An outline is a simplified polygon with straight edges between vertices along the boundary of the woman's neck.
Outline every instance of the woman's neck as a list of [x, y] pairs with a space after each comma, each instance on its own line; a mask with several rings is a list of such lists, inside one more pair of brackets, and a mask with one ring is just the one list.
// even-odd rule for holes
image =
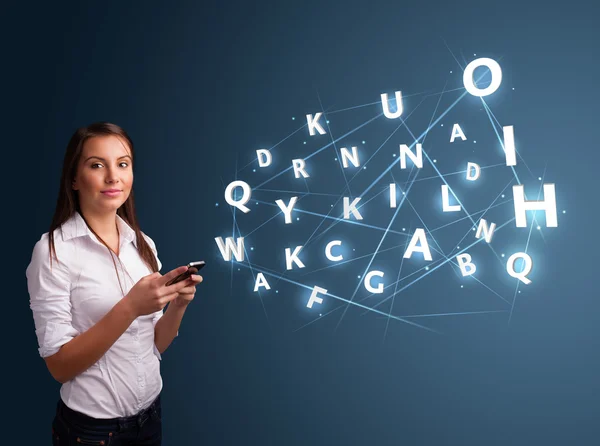
[[101, 214], [95, 214], [89, 211], [81, 211], [83, 216], [88, 225], [92, 228], [95, 233], [105, 240], [114, 238], [118, 236], [118, 231], [116, 221], [116, 212], [105, 213]]

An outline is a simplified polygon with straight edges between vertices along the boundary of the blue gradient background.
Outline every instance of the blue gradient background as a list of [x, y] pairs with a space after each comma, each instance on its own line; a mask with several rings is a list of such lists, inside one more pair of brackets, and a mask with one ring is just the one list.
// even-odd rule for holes
[[[165, 272], [190, 260], [207, 259], [206, 277], [185, 317], [180, 334], [163, 357], [164, 444], [270, 444], [283, 445], [376, 444], [447, 445], [596, 444], [600, 409], [599, 304], [595, 284], [597, 259], [597, 134], [599, 10], [587, 2], [428, 3], [419, 5], [394, 2], [190, 3], [171, 6], [145, 3], [42, 6], [8, 10], [3, 31], [5, 91], [4, 187], [17, 192], [5, 197], [5, 245], [9, 268], [6, 282], [4, 400], [12, 415], [4, 434], [30, 444], [47, 444], [59, 388], [38, 356], [24, 273], [34, 244], [47, 229], [55, 206], [62, 156], [73, 129], [97, 120], [115, 121], [132, 135], [138, 155], [135, 184], [138, 213], [144, 231], [155, 240]], [[272, 145], [296, 129], [302, 116], [319, 110], [318, 92], [326, 110], [376, 102], [381, 92], [400, 89], [407, 94], [460, 86], [459, 68], [443, 41], [462, 59], [475, 54], [500, 59], [504, 74], [502, 89], [488, 101], [501, 123], [515, 125], [517, 146], [535, 175], [557, 184], [559, 228], [548, 230], [530, 246], [540, 265], [533, 284], [518, 297], [510, 325], [506, 314], [463, 316], [426, 322], [445, 334], [441, 336], [392, 321], [384, 338], [387, 319], [351, 308], [336, 330], [339, 312], [299, 331], [295, 330], [315, 317], [304, 307], [309, 294], [291, 285], [281, 286], [279, 294], [264, 293], [264, 309], [253, 290], [249, 271], [235, 272], [232, 287], [230, 266], [219, 260], [214, 236], [231, 234], [231, 214], [222, 199], [223, 184], [235, 178], [235, 165], [249, 162], [255, 149]], [[465, 291], [449, 265], [410, 291], [408, 307], [398, 306], [398, 314], [419, 310], [506, 309], [505, 304], [473, 287]], [[292, 231], [279, 221], [252, 235], [253, 261], [284, 271], [283, 248], [305, 240], [320, 220], [302, 217]], [[444, 123], [448, 133], [453, 120], [467, 122], [467, 137], [487, 146], [497, 150], [497, 140], [476, 99], [468, 96]], [[314, 162], [314, 191], [337, 193], [344, 184], [332, 148]], [[428, 138], [443, 171], [459, 170], [467, 142], [452, 147], [438, 127]], [[358, 265], [329, 271], [319, 280], [336, 295], [347, 296], [355, 289]], [[320, 146], [300, 135], [274, 152], [279, 168]], [[482, 274], [503, 282], [502, 294], [511, 299], [514, 288], [489, 250], [480, 249]], [[365, 253], [373, 251], [379, 239], [374, 233], [343, 229], [331, 231]], [[331, 117], [331, 130], [335, 137], [375, 113], [377, 107]], [[437, 101], [429, 97], [407, 124], [416, 135], [425, 129]], [[414, 198], [431, 219], [444, 219], [434, 209], [439, 184], [433, 184]], [[511, 177], [503, 168], [486, 187], [486, 197], [469, 208], [484, 209]], [[384, 121], [345, 143], [383, 141], [393, 128]], [[385, 226], [391, 215], [382, 194], [364, 215]], [[241, 227], [245, 233], [276, 212], [258, 205]], [[325, 266], [322, 252], [328, 236], [312, 245], [311, 268]], [[309, 197], [301, 208], [326, 213], [330, 201]], [[465, 233], [464, 227], [439, 239], [447, 250]], [[367, 179], [388, 165], [379, 160], [360, 175]], [[390, 161], [406, 131], [385, 146]], [[253, 182], [265, 181], [266, 174], [249, 171], [239, 174]], [[497, 242], [510, 253], [512, 231]], [[395, 277], [399, 254], [385, 264]], [[256, 193], [264, 202], [285, 197]], [[503, 162], [486, 154], [483, 164]], [[399, 226], [416, 225], [408, 215]], [[404, 103], [408, 114], [416, 102]], [[278, 186], [294, 184], [290, 176]]]

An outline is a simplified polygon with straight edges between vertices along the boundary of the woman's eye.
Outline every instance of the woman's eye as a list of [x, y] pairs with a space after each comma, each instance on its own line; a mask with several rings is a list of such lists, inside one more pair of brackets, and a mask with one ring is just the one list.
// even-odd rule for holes
[[[102, 166], [102, 164], [100, 163], [93, 163], [91, 166], [92, 169], [97, 168], [94, 166]], [[127, 167], [130, 165], [126, 162], [122, 162], [118, 164], [123, 167]]]

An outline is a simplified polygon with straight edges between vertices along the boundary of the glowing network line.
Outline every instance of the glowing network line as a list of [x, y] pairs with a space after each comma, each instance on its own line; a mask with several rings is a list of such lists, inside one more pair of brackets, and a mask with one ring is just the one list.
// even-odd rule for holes
[[[501, 129], [502, 126], [482, 96], [480, 98], [492, 126], [501, 146], [505, 154], [506, 150], [503, 139], [500, 136], [496, 128], [496, 123]], [[524, 159], [520, 154], [518, 150], [517, 151], [515, 147], [515, 152], [521, 161], [525, 166], [534, 179], [533, 173], [527, 164]], [[464, 68], [456, 58], [454, 54], [450, 49], [444, 40], [445, 45], [456, 61], [460, 68], [464, 71]], [[518, 184], [522, 184], [521, 183], [514, 167], [515, 166], [510, 166]], [[535, 222], [535, 211], [533, 218]], [[545, 243], [545, 240], [542, 234], [542, 238]]]
[[[508, 323], [510, 324], [517, 296], [519, 285], [521, 281], [518, 280], [516, 285], [510, 312], [509, 317]], [[528, 248], [531, 235], [534, 224], [536, 224], [534, 218], [532, 218], [528, 236], [525, 248], [525, 252], [526, 254]], [[542, 190], [542, 186], [540, 186], [540, 188], [538, 192], [538, 201]], [[545, 177], [545, 173], [546, 169], [545, 168], [542, 177], [543, 178]], [[535, 216], [535, 211], [533, 211]], [[542, 183], [543, 185], [543, 180]]]
[[[388, 232], [403, 204], [414, 183], [414, 178], [415, 180], [421, 170], [417, 170], [416, 174], [413, 176], [413, 180], [409, 186], [403, 194], [401, 202], [397, 206], [397, 208], [389, 223], [387, 228], [382, 237], [375, 252], [370, 260], [368, 265], [363, 275], [364, 276], [366, 274], [375, 258], [379, 249], [385, 238]], [[434, 111], [428, 128], [431, 128], [431, 122], [436, 113], [443, 94], [439, 96], [438, 102]], [[404, 126], [409, 132], [414, 140], [414, 136], [406, 124], [406, 121], [400, 117], [399, 118]], [[347, 305], [342, 314], [336, 328], [336, 330], [346, 313], [349, 306]], [[355, 289], [350, 300], [353, 300], [360, 286], [360, 282]], [[446, 85], [445, 83], [444, 88], [445, 90]], [[417, 140], [415, 139], [414, 145]]]
[[[461, 208], [462, 212], [463, 210], [467, 216], [476, 227], [476, 224], [464, 205], [455, 193], [446, 180], [446, 179], [440, 172], [436, 166], [432, 161], [427, 152], [423, 150], [422, 154], [423, 153], [429, 163], [434, 169], [439, 178], [441, 179], [448, 188]], [[488, 248], [494, 253], [500, 263], [502, 263], [501, 259], [491, 245], [492, 244], [487, 244]], [[406, 128], [414, 139], [414, 135], [407, 126]]]
[[[495, 207], [494, 204], [503, 194], [506, 189], [512, 184], [512, 179], [511, 179], [504, 188], [483, 212], [481, 216], [480, 216], [478, 220], [479, 222], [492, 207]], [[465, 233], [465, 234], [459, 241], [456, 246], [460, 246], [460, 245], [465, 238], [470, 234], [471, 230], [470, 230]], [[506, 202], [502, 203], [499, 204], [506, 204]], [[472, 215], [476, 215], [478, 213], [476, 213]], [[472, 228], [473, 231], [476, 228]], [[507, 201], [510, 202], [511, 200]]]
[[[439, 268], [443, 266], [451, 260], [447, 259], [446, 260], [440, 261], [440, 263], [433, 267], [428, 269], [428, 271], [400, 289], [398, 292], [399, 293], [403, 291], [416, 283], [435, 271]], [[481, 242], [485, 238], [480, 238], [464, 248], [458, 253], [464, 253], [468, 249]], [[503, 224], [497, 227], [496, 230], [499, 230], [516, 219], [512, 218]], [[373, 306], [376, 307], [382, 304], [391, 298], [391, 296], [388, 296], [375, 305]], [[389, 284], [384, 289], [393, 285], [394, 284]]]
[[[367, 103], [342, 109], [330, 111], [327, 113], [331, 114], [347, 111], [370, 106], [374, 106], [376, 105], [381, 106], [381, 101], [377, 101], [375, 102]], [[415, 96], [424, 95], [424, 99], [425, 98], [442, 94], [442, 92], [430, 93], [424, 92], [416, 93], [403, 95], [404, 98]], [[458, 87], [460, 88], [450, 89], [444, 92], [449, 92], [463, 90], [463, 87]]]
[[[373, 312], [379, 314], [387, 316], [386, 313], [361, 304], [356, 302], [349, 302], [348, 300], [334, 294], [327, 292], [325, 295], [333, 298]], [[431, 328], [406, 320], [401, 317], [396, 316], [392, 316], [393, 319], [400, 321], [419, 328], [439, 334], [441, 334], [440, 332]], [[309, 290], [313, 290], [313, 287], [297, 282], [288, 278], [281, 278], [281, 280], [298, 286]], [[242, 262], [237, 264], [246, 268], [250, 268], [250, 266]], [[264, 273], [271, 276], [275, 276], [277, 275], [266, 272]], [[267, 270], [262, 267], [258, 267], [262, 270]]]
[[[406, 122], [418, 107], [422, 104], [423, 100], [410, 112], [406, 119], [401, 120], [401, 123], [385, 140], [376, 150], [374, 154], [370, 157], [364, 165], [368, 164], [368, 163], [373, 157], [389, 140], [401, 127], [406, 125]], [[319, 238], [335, 227], [339, 223], [345, 220], [341, 220], [342, 215], [339, 220], [333, 223], [316, 238]], [[361, 170], [359, 169], [350, 180], [351, 183], [356, 177]], [[413, 164], [409, 173], [409, 179], [414, 169], [414, 165]], [[370, 200], [366, 201], [359, 207], [361, 208], [367, 204]], [[335, 204], [337, 204], [342, 197], [342, 194], [338, 199]], [[384, 192], [387, 189], [383, 189], [380, 193]], [[364, 197], [364, 193], [360, 197]], [[344, 190], [340, 193], [343, 194]], [[321, 223], [317, 228], [321, 226]], [[371, 199], [375, 198], [375, 196], [372, 198]], [[416, 176], [412, 179], [416, 178]], [[439, 99], [438, 104], [439, 106]], [[440, 97], [441, 100], [441, 94]], [[436, 108], [437, 111], [437, 105]]]
[[[462, 170], [460, 171], [450, 172], [443, 175], [445, 177], [453, 176], [467, 173], [469, 171], [467, 170]], [[487, 166], [480, 166], [481, 171], [482, 170], [489, 169], [502, 166], [505, 167], [505, 163], [497, 163], [499, 164], [495, 164]], [[413, 181], [417, 182], [439, 179], [439, 176], [429, 176], [431, 177], [420, 178]], [[403, 184], [402, 182], [398, 182], [398, 184]]]
[[[395, 133], [400, 128], [405, 125], [405, 119], [401, 123], [376, 150], [374, 154], [368, 159], [364, 165], [366, 166], [373, 157], [383, 146]], [[341, 219], [342, 215], [325, 230], [319, 235], [319, 238], [341, 222], [346, 220]], [[388, 189], [382, 189], [382, 191], [377, 194], [367, 201], [362, 204], [359, 209], [365, 206], [370, 201]], [[359, 169], [350, 180], [351, 183], [356, 177], [361, 170]], [[412, 173], [414, 167], [413, 165], [409, 174], [409, 178]], [[342, 194], [338, 199], [335, 204], [337, 204], [342, 197]], [[407, 120], [409, 117], [414, 111], [414, 110], [408, 115]], [[418, 107], [423, 101], [422, 101], [416, 106]], [[320, 223], [317, 229], [322, 225]], [[360, 196], [364, 198], [364, 194]], [[340, 193], [343, 194], [344, 190]]]
[[[354, 129], [346, 133], [337, 139], [336, 142], [346, 137], [355, 132], [374, 121], [383, 115], [383, 112], [366, 121]], [[262, 183], [254, 187], [259, 188], [270, 182], [276, 178], [293, 169], [293, 166], [290, 166], [277, 174], [262, 182]], [[304, 158], [306, 160], [311, 158], [331, 146], [331, 143], [329, 143]]]
[[[307, 124], [304, 124], [293, 132], [284, 138], [274, 145], [269, 148], [270, 152], [276, 148], [281, 144], [301, 130], [307, 127]], [[236, 174], [239, 173], [257, 161], [253, 160], [245, 165], [245, 166], [238, 170], [236, 166]]]
[[[473, 219], [476, 215], [481, 214], [477, 220], [480, 222], [490, 209], [510, 203], [514, 200], [508, 200], [494, 204], [499, 200], [500, 196], [504, 197], [503, 193], [513, 182], [512, 178], [509, 182], [493, 201], [484, 210], [473, 213], [468, 212], [464, 205], [455, 193], [446, 180], [447, 177], [464, 173], [469, 171], [461, 171], [442, 174], [430, 157], [432, 151], [423, 151], [426, 159], [435, 172], [437, 176], [417, 179], [418, 176], [421, 171], [419, 168], [413, 176], [412, 173], [415, 167], [414, 163], [408, 175], [408, 179], [404, 184], [405, 187], [401, 187], [402, 195], [400, 202], [397, 206], [394, 200], [394, 206], [389, 207], [397, 207], [396, 208], [386, 227], [385, 228], [374, 225], [372, 225], [349, 219], [345, 215], [345, 218], [338, 217], [334, 217], [331, 215], [335, 210], [334, 206], [338, 204], [343, 197], [343, 194], [347, 191], [352, 195], [350, 185], [354, 179], [358, 176], [358, 174], [364, 170], [369, 162], [370, 162], [395, 134], [398, 130], [404, 126], [412, 137], [414, 142], [408, 146], [409, 150], [413, 148], [419, 141], [422, 137], [424, 143], [429, 133], [440, 121], [442, 119], [469, 93], [474, 94], [472, 91], [474, 83], [471, 84], [471, 88], [470, 92], [466, 81], [465, 82], [465, 88], [459, 88], [450, 90], [446, 90], [446, 84], [444, 87], [443, 91], [439, 93], [436, 93], [424, 96], [419, 104], [411, 110], [411, 112], [407, 117], [403, 118], [399, 116], [393, 116], [400, 118], [400, 125], [398, 125], [384, 141], [369, 157], [363, 165], [364, 169], [358, 169], [350, 179], [346, 176], [345, 167], [348, 167], [344, 164], [342, 167], [342, 157], [341, 157], [336, 144], [340, 142], [344, 138], [352, 134], [376, 120], [384, 114], [386, 114], [386, 117], [390, 118], [390, 110], [384, 107], [385, 113], [381, 113], [365, 121], [361, 124], [337, 138], [334, 138], [331, 128], [327, 119], [327, 115], [351, 110], [376, 104], [380, 104], [380, 102], [376, 102], [371, 104], [365, 104], [348, 108], [326, 112], [319, 95], [318, 98], [321, 111], [318, 115], [322, 114], [326, 121], [326, 124], [331, 141], [318, 149], [309, 155], [304, 157], [304, 160], [309, 159], [330, 147], [333, 146], [336, 156], [336, 160], [339, 163], [342, 170], [342, 175], [344, 179], [345, 185], [342, 189], [339, 194], [328, 194], [315, 192], [311, 192], [307, 181], [306, 180], [307, 175], [303, 175], [304, 182], [307, 190], [306, 192], [294, 191], [289, 191], [263, 188], [263, 186], [276, 178], [293, 169], [295, 170], [295, 166], [291, 166], [270, 177], [254, 188], [254, 191], [286, 193], [291, 193], [301, 195], [300, 200], [308, 196], [328, 196], [337, 197], [335, 204], [331, 206], [331, 208], [326, 215], [317, 212], [313, 212], [291, 207], [286, 211], [286, 224], [291, 222], [287, 220], [290, 218], [291, 209], [298, 213], [310, 215], [318, 217], [322, 220], [320, 222], [316, 227], [303, 245], [299, 247], [306, 246], [317, 239], [321, 238], [325, 234], [337, 225], [342, 222], [378, 230], [379, 231], [383, 232], [375, 251], [366, 255], [339, 262], [329, 266], [308, 272], [302, 275], [303, 277], [310, 274], [330, 268], [359, 260], [365, 258], [369, 258], [368, 264], [363, 274], [359, 276], [359, 278], [364, 277], [371, 267], [378, 254], [394, 249], [396, 249], [403, 245], [399, 245], [384, 249], [382, 246], [388, 235], [388, 234], [401, 235], [404, 237], [411, 235], [403, 231], [402, 232], [391, 229], [405, 201], [407, 202], [415, 215], [416, 215], [424, 229], [419, 229], [425, 234], [432, 239], [434, 246], [428, 246], [428, 249], [431, 249], [440, 254], [442, 258], [436, 260], [431, 263], [404, 277], [402, 277], [402, 270], [404, 262], [404, 257], [401, 258], [396, 281], [390, 284], [380, 287], [384, 290], [388, 289], [393, 286], [395, 291], [390, 295], [381, 300], [373, 306], [362, 305], [360, 302], [370, 298], [375, 295], [380, 295], [379, 289], [378, 287], [377, 293], [372, 293], [359, 301], [355, 300], [359, 288], [360, 288], [362, 280], [357, 285], [349, 299], [346, 299], [332, 294], [323, 289], [319, 292], [324, 296], [328, 296], [342, 302], [342, 305], [334, 309], [326, 314], [330, 314], [340, 308], [345, 308], [336, 326], [337, 329], [344, 317], [350, 305], [356, 306], [364, 309], [365, 313], [362, 314], [375, 313], [387, 318], [386, 329], [384, 335], [385, 338], [389, 324], [390, 319], [398, 320], [406, 323], [410, 323], [406, 318], [416, 318], [437, 317], [455, 315], [477, 314], [496, 313], [504, 313], [509, 312], [509, 324], [512, 317], [518, 291], [519, 283], [522, 279], [517, 281], [515, 292], [512, 302], [510, 302], [472, 274], [466, 274], [462, 266], [454, 261], [455, 258], [459, 258], [459, 255], [466, 252], [466, 251], [480, 242], [487, 239], [487, 235], [484, 237], [479, 237], [481, 226], [479, 228], [476, 240], [461, 250], [459, 250], [460, 246], [452, 248], [449, 255], [445, 253], [437, 238], [432, 234], [436, 231], [465, 220], [469, 219], [474, 227], [470, 227], [466, 234], [461, 238], [459, 242], [453, 245], [461, 245], [463, 241], [475, 228], [479, 224]], [[500, 298], [505, 302], [511, 306], [510, 310], [469, 311], [452, 313], [440, 313], [422, 314], [399, 317], [392, 314], [395, 296], [410, 288], [412, 286], [447, 263], [449, 263], [453, 268], [456, 267], [463, 271], [463, 277], [470, 276], [482, 286]], [[431, 229], [428, 226], [408, 197], [413, 185], [418, 181], [430, 180], [431, 179], [440, 179], [451, 193], [465, 215], [464, 217], [445, 224], [437, 228]], [[406, 123], [408, 119], [417, 108], [422, 104], [426, 97], [435, 96], [439, 96], [435, 109], [431, 117], [431, 119], [427, 128], [419, 137], [415, 137], [415, 136]], [[237, 264], [246, 268], [249, 268], [256, 283], [258, 274], [266, 274], [272, 277], [277, 277], [277, 282], [282, 281], [296, 285], [314, 292], [315, 287], [306, 285], [285, 277], [286, 271], [281, 274], [276, 273], [275, 271], [270, 269], [261, 267], [254, 263], [254, 267], [252, 263], [251, 263], [249, 254], [245, 247], [242, 243], [244, 253], [247, 260], [247, 262], [237, 262]], [[392, 178], [394, 184], [398, 185], [403, 183], [397, 183], [392, 170], [396, 164], [401, 159], [396, 159], [388, 165], [382, 173], [364, 189], [363, 193], [357, 196], [360, 198], [366, 198], [367, 194], [387, 175], [388, 171]], [[495, 133], [501, 145], [507, 159], [506, 165], [508, 165], [508, 157], [503, 140], [500, 136], [496, 127], [496, 123], [500, 127], [502, 127], [493, 113], [483, 98], [483, 93], [480, 97], [485, 111]], [[451, 91], [456, 91], [459, 90], [466, 90], [451, 104], [435, 119], [439, 105], [444, 94]], [[286, 137], [274, 146], [271, 148], [275, 148], [301, 130], [309, 126], [312, 136], [314, 133], [314, 127], [310, 128], [311, 122], [309, 118], [309, 123], [302, 126]], [[233, 208], [232, 213], [233, 220], [232, 237], [234, 239], [236, 232], [236, 228], [238, 234], [243, 237], [236, 218], [236, 212]], [[279, 211], [250, 232], [245, 235], [247, 237], [260, 229], [280, 215], [282, 214]], [[525, 249], [525, 255], [527, 251], [531, 237], [533, 226], [536, 222], [535, 214], [534, 210], [530, 226]], [[375, 194], [365, 201], [355, 209], [361, 209], [368, 203], [387, 190], [387, 188], [385, 188]], [[389, 312], [382, 312], [376, 308], [388, 301], [390, 299], [392, 299]], [[262, 296], [260, 292], [260, 288], [257, 284], [254, 291], [258, 291], [265, 315], [268, 320], [268, 317]], [[491, 237], [490, 235], [490, 240], [487, 240], [487, 246], [494, 254], [501, 264], [502, 262], [498, 254], [490, 244]], [[523, 159], [520, 153], [517, 152], [514, 148], [513, 156], [516, 154], [527, 169], [533, 176], [533, 174]], [[315, 236], [321, 227], [328, 219], [334, 221], [325, 229]], [[517, 218], [513, 218], [492, 230], [493, 231], [498, 231], [516, 219]], [[267, 204], [271, 206], [278, 206], [283, 210], [282, 204], [276, 205], [272, 203], [253, 199], [258, 204]], [[510, 165], [515, 179], [519, 185], [521, 184], [520, 180], [514, 167], [514, 165]], [[236, 161], [236, 181], [237, 179], [237, 174], [256, 161], [253, 161], [249, 163], [240, 170], [237, 169], [237, 159]], [[487, 169], [500, 166], [504, 164], [497, 164], [493, 165], [480, 167], [480, 165], [475, 167], [482, 169]], [[233, 274], [234, 260], [231, 258], [231, 287], [233, 287]], [[399, 288], [401, 283], [409, 280], [413, 275], [419, 275], [416, 278]], [[411, 324], [420, 328], [435, 332], [433, 329], [417, 324]], [[517, 225], [520, 226], [525, 226], [521, 223], [524, 217], [520, 216]], [[471, 71], [473, 71], [472, 67], [473, 63], [468, 65], [467, 72], [471, 66]], [[452, 52], [450, 51], [458, 64], [462, 67]], [[316, 318], [305, 326], [320, 319], [321, 318]], [[417, 93], [410, 96], [422, 95], [426, 93]], [[538, 203], [542, 188], [541, 186], [538, 195]], [[514, 276], [515, 270], [511, 273], [509, 269], [509, 274], [513, 275], [513, 277], [520, 277]], [[300, 263], [298, 263], [301, 269], [305, 266]], [[322, 134], [327, 133], [322, 130], [318, 131]], [[326, 255], [331, 259], [330, 252]], [[523, 199], [523, 193], [521, 193], [521, 202]], [[247, 212], [250, 210], [245, 208], [243, 211]], [[370, 285], [366, 288], [371, 291]], [[455, 249], [459, 251], [455, 255]], [[472, 272], [474, 272], [476, 268], [472, 268]], [[293, 269], [288, 266], [287, 270]], [[543, 239], [543, 235], [540, 231], [540, 234]], [[297, 174], [295, 178], [300, 178]], [[344, 208], [346, 212], [346, 202]], [[431, 262], [431, 258], [426, 259]], [[406, 248], [407, 243], [403, 244]], [[396, 105], [400, 107], [401, 103]], [[543, 175], [545, 178], [545, 169]], [[515, 201], [515, 210], [517, 205]], [[492, 84], [494, 80], [492, 76]], [[475, 81], [471, 78], [471, 82]], [[295, 196], [293, 201], [297, 199]], [[474, 266], [473, 263], [468, 264]], [[425, 269], [425, 273], [421, 272]], [[381, 277], [383, 277], [383, 273], [381, 273]], [[267, 290], [271, 288], [267, 286]], [[322, 303], [321, 299], [318, 303]], [[277, 200], [282, 203], [282, 200]], [[356, 163], [354, 160], [352, 164]], [[543, 186], [543, 181], [541, 177], [542, 183]], [[231, 207], [237, 207], [236, 205]], [[540, 229], [539, 225], [537, 229]], [[306, 305], [310, 307], [312, 305]], [[511, 267], [514, 268], [514, 265]], [[485, 221], [483, 221], [484, 225]], [[470, 262], [470, 260], [466, 261]]]

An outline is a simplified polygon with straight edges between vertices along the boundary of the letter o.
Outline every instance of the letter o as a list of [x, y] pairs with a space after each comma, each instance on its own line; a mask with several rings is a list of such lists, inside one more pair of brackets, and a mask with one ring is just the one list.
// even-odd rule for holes
[[[500, 86], [502, 79], [502, 72], [499, 64], [495, 60], [488, 58], [479, 58], [469, 63], [465, 69], [463, 75], [463, 83], [467, 91], [474, 96], [481, 97], [489, 95], [495, 92]], [[485, 66], [490, 69], [492, 78], [492, 80], [489, 86], [483, 89], [478, 88], [473, 81], [473, 75], [476, 68], [481, 66]]]

